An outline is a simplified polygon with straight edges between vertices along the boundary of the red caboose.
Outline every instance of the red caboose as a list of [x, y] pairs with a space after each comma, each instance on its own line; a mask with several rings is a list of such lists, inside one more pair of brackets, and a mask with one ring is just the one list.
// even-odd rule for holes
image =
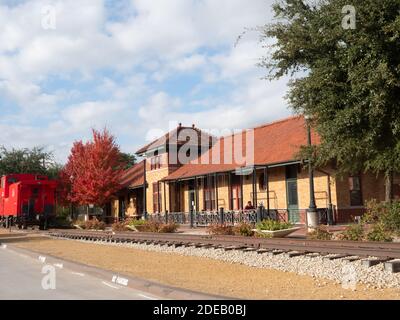
[[28, 174], [12, 174], [1, 177], [0, 198], [0, 219], [4, 227], [11, 223], [24, 228], [30, 225], [38, 225], [43, 228], [45, 228], [49, 219], [55, 216], [56, 194], [56, 189], [57, 185], [56, 181], [49, 180], [47, 176]]

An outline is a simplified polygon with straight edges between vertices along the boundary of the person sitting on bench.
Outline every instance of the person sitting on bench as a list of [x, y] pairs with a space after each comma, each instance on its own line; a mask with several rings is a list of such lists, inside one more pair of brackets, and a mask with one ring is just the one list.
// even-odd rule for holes
[[247, 205], [245, 206], [245, 210], [250, 210], [255, 209], [254, 206], [253, 206], [251, 201], [248, 201]]

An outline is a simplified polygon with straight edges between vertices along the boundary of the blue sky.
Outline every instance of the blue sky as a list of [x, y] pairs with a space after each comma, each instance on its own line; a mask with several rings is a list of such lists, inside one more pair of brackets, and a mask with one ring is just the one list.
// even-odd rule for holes
[[246, 128], [290, 115], [284, 99], [287, 79], [270, 82], [261, 79], [265, 71], [255, 65], [265, 50], [259, 45], [257, 32], [247, 32], [236, 46], [236, 38], [247, 28], [252, 28], [272, 21], [271, 0], [87, 0], [82, 4], [74, 0], [2, 0], [0, 4], [0, 125], [0, 145], [20, 147], [43, 145], [55, 152], [58, 161], [65, 161], [73, 141], [90, 138], [91, 128], [107, 127], [115, 136], [123, 151], [132, 153], [148, 141], [180, 122], [186, 125], [196, 124], [199, 128], [220, 130]]

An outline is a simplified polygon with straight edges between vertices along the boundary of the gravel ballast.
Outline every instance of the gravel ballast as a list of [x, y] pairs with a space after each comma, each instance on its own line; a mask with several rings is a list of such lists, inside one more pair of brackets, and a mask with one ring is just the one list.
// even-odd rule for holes
[[265, 253], [260, 254], [253, 251], [246, 252], [239, 250], [229, 250], [209, 248], [209, 249], [182, 246], [178, 247], [163, 245], [128, 243], [114, 243], [97, 241], [69, 240], [71, 241], [88, 242], [102, 245], [135, 248], [134, 249], [165, 253], [178, 254], [186, 256], [194, 256], [223, 261], [232, 264], [240, 264], [257, 268], [265, 268], [278, 270], [286, 272], [292, 272], [301, 275], [306, 275], [316, 278], [331, 280], [339, 284], [347, 285], [351, 285], [353, 281], [367, 285], [367, 287], [380, 288], [400, 288], [400, 273], [392, 273], [385, 271], [383, 263], [370, 267], [363, 266], [361, 260], [349, 261], [345, 259], [337, 259], [331, 260], [327, 259], [329, 256], [323, 256], [312, 254], [290, 257], [284, 254], [272, 255]]

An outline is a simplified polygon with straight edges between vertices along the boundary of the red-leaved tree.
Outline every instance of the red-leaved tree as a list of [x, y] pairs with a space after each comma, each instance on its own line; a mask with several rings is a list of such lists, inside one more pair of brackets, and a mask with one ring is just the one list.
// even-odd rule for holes
[[86, 205], [93, 204], [102, 207], [111, 200], [112, 196], [117, 192], [120, 187], [119, 180], [125, 164], [121, 160], [121, 154], [113, 136], [105, 129], [101, 132], [97, 131], [93, 129], [93, 140], [84, 144], [82, 141], [75, 142], [71, 150], [68, 161], [60, 175], [61, 185], [60, 192], [64, 203], [69, 203], [81, 205]]

